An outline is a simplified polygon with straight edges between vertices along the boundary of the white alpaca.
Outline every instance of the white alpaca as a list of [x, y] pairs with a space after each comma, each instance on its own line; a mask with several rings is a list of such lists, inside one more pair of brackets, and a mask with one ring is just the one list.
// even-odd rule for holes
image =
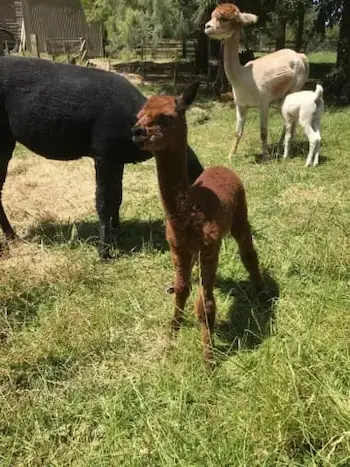
[[309, 65], [306, 56], [289, 49], [283, 49], [249, 62], [242, 67], [239, 60], [239, 44], [242, 27], [257, 22], [257, 15], [242, 12], [233, 4], [220, 4], [213, 12], [210, 21], [205, 24], [205, 33], [211, 38], [223, 40], [224, 46], [224, 66], [227, 77], [231, 84], [236, 103], [236, 113], [237, 117], [236, 128], [236, 136], [230, 153], [229, 160], [235, 154], [244, 129], [247, 113], [249, 107], [260, 107], [260, 128], [263, 156], [267, 156], [268, 110], [269, 104], [273, 101], [283, 98], [289, 93], [301, 90], [309, 76]]
[[321, 116], [324, 109], [323, 92], [322, 86], [318, 84], [315, 91], [302, 91], [290, 94], [286, 97], [282, 106], [282, 114], [285, 124], [286, 133], [284, 143], [284, 158], [288, 157], [290, 142], [295, 133], [296, 126], [298, 121], [303, 128], [309, 140], [309, 152], [305, 166], [306, 167], [311, 165], [315, 166], [319, 164], [319, 157], [321, 140], [320, 127]]

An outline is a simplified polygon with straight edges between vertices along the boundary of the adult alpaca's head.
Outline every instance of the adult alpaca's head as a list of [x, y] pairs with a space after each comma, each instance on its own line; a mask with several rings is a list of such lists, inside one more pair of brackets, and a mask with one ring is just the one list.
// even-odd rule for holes
[[211, 38], [221, 40], [227, 39], [234, 35], [239, 35], [243, 26], [256, 23], [258, 18], [256, 15], [248, 13], [242, 13], [236, 5], [229, 3], [225, 3], [217, 6], [212, 13], [211, 18], [212, 19], [205, 24], [205, 33]]
[[187, 139], [187, 127], [186, 123], [185, 112], [195, 99], [199, 86], [200, 82], [195, 82], [187, 88], [182, 95], [178, 97], [168, 96], [159, 96], [151, 97], [137, 115], [137, 122], [132, 131], [133, 137], [133, 141], [140, 149], [150, 151], [159, 151], [176, 147], [180, 144], [184, 144]]

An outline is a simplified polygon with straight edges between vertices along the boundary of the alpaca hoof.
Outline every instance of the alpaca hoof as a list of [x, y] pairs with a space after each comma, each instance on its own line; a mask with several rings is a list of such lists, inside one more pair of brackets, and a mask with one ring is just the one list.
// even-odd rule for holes
[[175, 289], [174, 285], [170, 285], [166, 287], [166, 290], [165, 288], [166, 293], [170, 294], [174, 294], [175, 293]]
[[8, 253], [9, 249], [8, 243], [1, 243], [0, 246], [0, 257], [6, 255], [4, 254]]
[[[12, 241], [8, 241], [2, 242], [0, 244], [0, 258], [2, 259], [6, 259], [10, 254], [10, 245], [15, 243], [16, 240], [13, 239]], [[19, 236], [17, 239], [19, 240]]]
[[177, 321], [171, 321], [170, 330], [170, 337], [172, 338], [176, 338], [178, 334], [180, 329], [181, 323]]
[[17, 234], [13, 232], [10, 234], [6, 235], [6, 239], [5, 241], [0, 243], [0, 257], [3, 256], [8, 255], [10, 250], [10, 245], [15, 245], [23, 240]]
[[205, 366], [209, 369], [214, 369], [217, 365], [218, 363], [214, 358], [212, 349], [209, 349], [205, 350], [203, 355]]
[[231, 152], [230, 152], [228, 156], [228, 161], [231, 163], [236, 154], [237, 153]]
[[99, 249], [98, 253], [101, 260], [105, 261], [113, 259], [113, 257], [110, 252], [110, 249], [105, 247]]
[[263, 278], [264, 277], [261, 277], [253, 281], [252, 282], [252, 286], [255, 293], [260, 293], [265, 288], [265, 284]]
[[117, 217], [112, 218], [111, 223], [111, 228], [114, 230], [112, 231], [117, 231], [119, 229], [120, 223], [119, 216]]
[[21, 238], [13, 231], [11, 231], [7, 233], [6, 232], [5, 237], [7, 242], [11, 242], [14, 243], [21, 240]]

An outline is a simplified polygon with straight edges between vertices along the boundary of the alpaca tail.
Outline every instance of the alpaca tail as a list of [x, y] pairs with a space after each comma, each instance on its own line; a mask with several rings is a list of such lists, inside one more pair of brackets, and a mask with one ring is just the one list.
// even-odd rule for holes
[[310, 66], [309, 61], [305, 54], [301, 53], [298, 54], [303, 64], [304, 68], [304, 84], [308, 81], [310, 74]]
[[319, 84], [317, 84], [316, 87], [314, 94], [315, 94], [315, 102], [318, 104], [322, 98], [323, 96], [323, 87]]

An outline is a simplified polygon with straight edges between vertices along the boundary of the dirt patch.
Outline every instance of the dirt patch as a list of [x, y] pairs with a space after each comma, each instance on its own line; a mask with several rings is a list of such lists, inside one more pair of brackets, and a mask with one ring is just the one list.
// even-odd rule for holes
[[3, 199], [5, 208], [9, 218], [21, 235], [25, 234], [33, 227], [44, 220], [71, 221], [83, 218], [95, 212], [94, 204], [95, 180], [93, 161], [86, 158], [77, 161], [65, 162], [48, 160], [30, 153], [25, 157], [15, 157], [11, 160], [7, 179], [4, 188]]
[[120, 71], [117, 73], [118, 72], [114, 69], [114, 65], [111, 64], [111, 62], [105, 60], [97, 59], [89, 59], [89, 64], [96, 68], [106, 71], [119, 74], [126, 78], [127, 80], [133, 84], [133, 85], [138, 86], [144, 83], [144, 79], [140, 74], [133, 72], [128, 72]]

